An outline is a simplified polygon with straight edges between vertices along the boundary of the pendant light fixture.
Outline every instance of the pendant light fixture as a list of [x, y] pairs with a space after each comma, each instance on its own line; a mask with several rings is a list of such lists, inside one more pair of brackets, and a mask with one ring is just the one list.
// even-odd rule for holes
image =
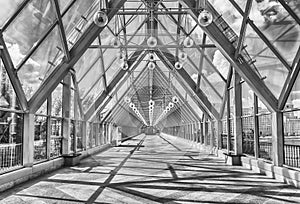
[[157, 43], [157, 39], [154, 35], [154, 31], [153, 28], [154, 30], [153, 26], [154, 28], [154, 23], [153, 10], [151, 10], [150, 13], [150, 36], [147, 40], [147, 45], [152, 48], [156, 47], [158, 42]]
[[107, 25], [108, 21], [108, 17], [105, 11], [106, 9], [105, 0], [103, 3], [102, 1], [104, 0], [100, 0], [99, 3], [99, 10], [94, 14], [93, 19], [94, 23], [99, 27], [103, 27]]
[[114, 19], [115, 19], [115, 23], [114, 36], [111, 40], [110, 42], [111, 46], [113, 46], [115, 48], [119, 48], [121, 46], [121, 42], [118, 35], [118, 29], [119, 31], [118, 26], [119, 24], [118, 19], [118, 15], [116, 15]]
[[204, 3], [203, 8], [200, 12], [198, 17], [198, 21], [201, 26], [205, 27], [211, 24], [213, 20], [213, 17], [211, 13], [207, 10], [206, 9], [206, 0], [204, 0], [203, 3], [203, 5]]
[[154, 62], [150, 61], [147, 66], [149, 70], [150, 69], [151, 70], [155, 69], [156, 66]]
[[177, 68], [178, 70], [182, 68], [183, 66], [181, 62], [177, 61], [174, 66], [176, 70]]
[[188, 17], [186, 14], [185, 19], [185, 26], [188, 34], [184, 40], [183, 43], [184, 47], [189, 48], [193, 46], [194, 44], [194, 43], [193, 39], [189, 36], [190, 32], [190, 31], [189, 27], [190, 29], [189, 23], [187, 19], [188, 19]]
[[178, 57], [181, 62], [185, 62], [186, 61], [188, 56], [187, 57], [187, 53], [182, 50], [180, 52], [179, 50]]

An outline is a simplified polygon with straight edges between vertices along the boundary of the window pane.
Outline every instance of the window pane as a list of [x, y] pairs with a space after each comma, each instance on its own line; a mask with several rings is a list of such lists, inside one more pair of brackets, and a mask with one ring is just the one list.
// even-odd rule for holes
[[47, 159], [46, 145], [47, 143], [47, 117], [41, 116], [35, 116], [35, 127], [34, 146], [34, 161], [36, 162]]

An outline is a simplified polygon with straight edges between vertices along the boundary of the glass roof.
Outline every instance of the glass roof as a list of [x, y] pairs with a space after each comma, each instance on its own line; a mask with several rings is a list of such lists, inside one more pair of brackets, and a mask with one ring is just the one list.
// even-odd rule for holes
[[[207, 0], [205, 8], [214, 15], [213, 22], [220, 31], [218, 34], [229, 40], [234, 51], [242, 50], [234, 55], [226, 50], [227, 42], [220, 43], [209, 30], [199, 25], [196, 14], [200, 7], [190, 8], [188, 3], [195, 1], [181, 0], [144, 1], [124, 0], [108, 1], [108, 8], [104, 8], [109, 20], [108, 24], [102, 28], [97, 27], [93, 21], [93, 16], [99, 9], [99, 0], [42, 0], [1, 0], [0, 5], [0, 22], [3, 45], [6, 60], [1, 61], [1, 88], [10, 94], [0, 96], [6, 99], [5, 108], [20, 109], [17, 102], [24, 100], [30, 104], [39, 104], [39, 107], [27, 107], [37, 112], [47, 95], [43, 90], [50, 91], [55, 99], [53, 102], [57, 107], [62, 99], [62, 79], [69, 72], [73, 74], [72, 101], [77, 90], [79, 97], [78, 102], [86, 119], [94, 118], [95, 112], [113, 120], [116, 123], [121, 123], [128, 114], [133, 118], [132, 123], [148, 124], [168, 119], [168, 115], [181, 115], [192, 121], [206, 113], [211, 118], [220, 119], [225, 103], [225, 94], [232, 76], [228, 74], [231, 66], [243, 76], [243, 103], [248, 104], [249, 94], [254, 90], [258, 91], [258, 95], [267, 107], [272, 107], [272, 100], [278, 103], [285, 93], [286, 80], [290, 79], [294, 69], [299, 69], [300, 24], [300, 3], [296, 0], [285, 1], [287, 9], [278, 1], [268, 0], [254, 1], [249, 9], [246, 8], [246, 0], [226, 0], [222, 2], [215, 0]], [[288, 103], [295, 107], [299, 107], [299, 75], [289, 95]], [[175, 95], [180, 100], [166, 115], [162, 114]], [[133, 111], [124, 100], [128, 96], [139, 110], [140, 115]], [[150, 36], [155, 36], [158, 41], [156, 46], [150, 46], [147, 42]], [[270, 96], [264, 96], [254, 83], [259, 83]], [[153, 99], [156, 104], [151, 112], [147, 103]], [[188, 47], [185, 43], [186, 38], [192, 39], [193, 45]], [[243, 24], [244, 13], [250, 15], [247, 23]], [[181, 62], [182, 69], [176, 69], [175, 62]], [[61, 116], [61, 110], [56, 110], [55, 116]], [[4, 81], [13, 83], [5, 88]], [[9, 68], [14, 74], [5, 74]], [[110, 5], [119, 6], [109, 10]], [[242, 47], [237, 47], [240, 40]], [[244, 69], [252, 69], [245, 73]], [[120, 44], [114, 46], [113, 42]], [[243, 63], [237, 63], [242, 59]], [[179, 121], [171, 119], [175, 123]]]

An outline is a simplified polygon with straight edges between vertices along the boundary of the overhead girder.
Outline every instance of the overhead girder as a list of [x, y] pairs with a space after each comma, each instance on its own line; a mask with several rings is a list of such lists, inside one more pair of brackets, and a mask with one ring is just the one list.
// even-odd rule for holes
[[[62, 61], [53, 71], [49, 76], [42, 84], [34, 94], [31, 98], [28, 103], [30, 112], [35, 113], [43, 103], [51, 92], [55, 89], [57, 85], [61, 82], [68, 72], [70, 68], [72, 68], [101, 32], [105, 27], [100, 28], [92, 22], [89, 26], [80, 37], [79, 39], [70, 50], [70, 60], [67, 60], [65, 57]], [[107, 14], [109, 22], [113, 17], [124, 4], [127, 0], [115, 0], [113, 1], [109, 1], [107, 5]]]
[[[218, 27], [213, 21], [211, 24], [205, 27], [199, 25], [215, 44], [240, 75], [249, 85], [270, 110], [274, 111], [278, 111], [278, 101], [270, 90], [260, 78], [257, 73], [256, 73], [241, 54], [238, 58], [235, 58], [236, 49], [233, 45], [225, 35]], [[182, 0], [188, 7], [192, 8], [196, 8], [196, 0]], [[198, 12], [194, 9], [191, 9], [190, 14], [194, 19], [197, 23]], [[222, 18], [219, 14], [213, 13], [213, 14], [214, 18], [218, 18], [221, 22]], [[211, 5], [207, 1], [207, 9], [212, 12], [213, 12]]]

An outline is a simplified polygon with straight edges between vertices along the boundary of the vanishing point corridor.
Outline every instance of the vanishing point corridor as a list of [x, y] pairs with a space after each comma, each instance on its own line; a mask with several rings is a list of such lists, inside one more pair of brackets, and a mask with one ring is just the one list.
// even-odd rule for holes
[[300, 191], [295, 188], [258, 174], [240, 167], [226, 165], [222, 159], [204, 152], [191, 143], [186, 142], [182, 139], [163, 134], [159, 135], [146, 135], [142, 134], [124, 142], [120, 146], [114, 147], [81, 161], [79, 165], [61, 169], [18, 186], [0, 195], [0, 203], [10, 204], [28, 203], [32, 204], [57, 203], [127, 203], [131, 204], [136, 203], [263, 203], [267, 204], [286, 203], [300, 203]]

